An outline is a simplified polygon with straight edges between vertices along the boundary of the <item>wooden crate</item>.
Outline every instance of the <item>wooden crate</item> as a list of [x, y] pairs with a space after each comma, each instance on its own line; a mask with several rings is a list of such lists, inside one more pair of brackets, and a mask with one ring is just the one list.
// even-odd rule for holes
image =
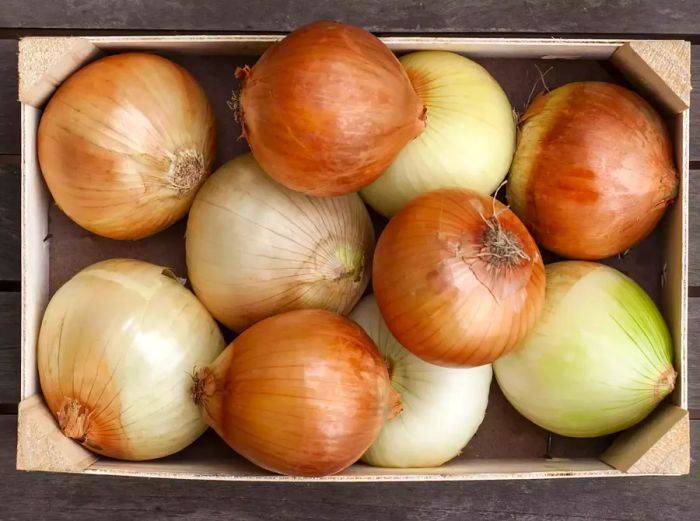
[[[686, 474], [689, 470], [689, 420], [687, 407], [688, 136], [690, 77], [690, 44], [682, 41], [643, 41], [543, 39], [496, 39], [445, 37], [391, 37], [382, 39], [396, 53], [427, 49], [456, 51], [482, 62], [501, 82], [512, 100], [515, 95], [523, 106], [534, 91], [532, 79], [547, 72], [534, 66], [554, 63], [559, 71], [545, 81], [552, 83], [594, 79], [628, 82], [660, 110], [672, 130], [681, 179], [679, 197], [655, 232], [625, 257], [605, 261], [633, 276], [658, 303], [673, 335], [678, 382], [674, 393], [646, 421], [610, 440], [575, 441], [553, 437], [520, 417], [504, 399], [494, 382], [485, 423], [461, 456], [437, 469], [381, 469], [357, 463], [339, 475], [320, 478], [302, 478], [274, 475], [249, 464], [209, 434], [178, 455], [150, 462], [125, 462], [98, 457], [62, 435], [42, 399], [37, 377], [35, 349], [40, 322], [51, 294], [80, 268], [101, 259], [112, 257], [137, 257], [174, 267], [179, 274], [184, 274], [183, 223], [143, 241], [119, 242], [92, 236], [67, 219], [51, 202], [36, 158], [36, 134], [42, 107], [60, 82], [88, 61], [104, 53], [137, 50], [162, 53], [189, 68], [213, 100], [218, 115], [219, 164], [247, 148], [224, 105], [233, 83], [233, 66], [251, 62], [281, 35], [192, 36], [24, 38], [19, 44], [19, 97], [22, 107], [22, 362], [17, 469], [190, 479], [303, 481], [308, 480], [350, 481], [469, 480]], [[552, 454], [551, 445], [559, 446], [561, 454]]]

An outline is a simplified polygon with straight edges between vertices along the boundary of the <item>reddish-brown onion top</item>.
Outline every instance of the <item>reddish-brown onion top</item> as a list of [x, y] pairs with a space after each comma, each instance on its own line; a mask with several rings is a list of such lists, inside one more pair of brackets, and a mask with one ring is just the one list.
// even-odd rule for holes
[[638, 95], [620, 86], [601, 82], [580, 82], [569, 84], [537, 97], [531, 104], [522, 118], [520, 141], [515, 155], [508, 186], [508, 199], [517, 215], [521, 218], [540, 245], [563, 256], [581, 259], [599, 259], [622, 252], [644, 238], [655, 226], [677, 193], [678, 175], [674, 166], [671, 141], [664, 123], [654, 109]]
[[361, 28], [335, 22], [319, 21], [300, 28], [267, 50], [252, 69], [246, 68], [237, 70], [237, 76], [245, 77], [240, 99], [243, 132], [255, 157], [267, 173], [288, 188], [312, 195], [329, 196], [355, 192], [380, 176], [404, 146], [425, 128], [425, 109], [397, 58], [378, 38]]
[[373, 274], [374, 291], [382, 314], [390, 330], [403, 346], [426, 361], [442, 366], [475, 366], [489, 363], [510, 351], [527, 332], [540, 314], [543, 305], [545, 283], [543, 262], [536, 244], [518, 218], [500, 202], [467, 189], [443, 189], [422, 195], [411, 202], [392, 219], [380, 237], [375, 252]]
[[194, 391], [195, 401], [202, 405], [205, 419], [232, 448], [259, 466], [274, 472], [292, 475], [319, 476], [337, 473], [355, 462], [371, 444], [397, 404], [397, 395], [391, 388], [388, 371], [375, 345], [359, 325], [342, 316], [324, 310], [297, 310], [270, 317], [246, 329], [210, 367], [199, 371]]

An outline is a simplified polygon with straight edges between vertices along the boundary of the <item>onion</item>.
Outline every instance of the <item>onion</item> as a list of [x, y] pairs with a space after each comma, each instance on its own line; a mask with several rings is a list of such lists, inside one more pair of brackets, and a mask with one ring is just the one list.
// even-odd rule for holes
[[206, 428], [190, 397], [192, 367], [209, 364], [224, 348], [223, 338], [215, 322], [193, 295], [178, 282], [170, 270], [141, 261], [122, 259], [113, 259], [95, 264], [84, 269], [63, 285], [52, 298], [43, 317], [37, 348], [38, 369], [42, 390], [49, 409], [55, 416], [63, 433], [94, 452], [114, 458], [136, 460], [158, 458], [177, 452], [195, 440]]
[[234, 450], [263, 468], [282, 474], [317, 476], [337, 473], [355, 462], [370, 445], [395, 407], [399, 407], [390, 385], [387, 370], [373, 342], [358, 325], [343, 317], [323, 310], [296, 310], [265, 319], [246, 330], [210, 366], [199, 371], [193, 393], [195, 402], [201, 405], [205, 419]]
[[370, 335], [388, 366], [392, 387], [400, 394], [403, 411], [385, 424], [376, 440], [362, 458], [368, 464], [386, 467], [431, 467], [438, 466], [458, 455], [476, 432], [484, 417], [488, 401], [492, 372], [491, 365], [465, 369], [440, 367], [425, 362], [408, 352], [391, 334], [382, 318], [374, 296], [368, 294], [349, 315]]
[[546, 267], [547, 284], [544, 312], [533, 330], [512, 354], [497, 361], [494, 368], [499, 385], [512, 405], [527, 418], [544, 428], [560, 435], [578, 437], [592, 437], [605, 435], [630, 427], [645, 418], [663, 398], [673, 390], [676, 373], [673, 367], [673, 351], [669, 332], [659, 312], [651, 299], [636, 283], [616, 270], [600, 264], [579, 261], [553, 263]]
[[679, 179], [674, 166], [671, 141], [664, 123], [652, 107], [638, 95], [620, 86], [599, 82], [580, 82], [569, 84], [537, 97], [528, 108], [521, 120], [521, 137], [514, 159], [507, 194], [513, 210], [521, 218], [540, 245], [562, 256], [581, 259], [599, 259], [623, 252], [645, 237], [655, 226], [677, 194]]
[[544, 268], [538, 248], [523, 225], [512, 212], [496, 200], [467, 189], [443, 189], [419, 196], [400, 211], [389, 223], [379, 239], [374, 258], [373, 285], [378, 304], [389, 329], [399, 342], [415, 355], [430, 363], [446, 366], [476, 366], [489, 363], [508, 352], [522, 339], [538, 317], [544, 300]]
[[186, 213], [198, 188], [208, 174], [214, 157], [215, 124], [212, 109], [203, 91], [188, 72], [165, 58], [141, 53], [128, 53], [103, 58], [84, 67], [63, 83], [52, 97], [40, 121], [37, 140], [39, 162], [49, 189], [57, 204], [73, 221], [93, 233], [115, 239], [138, 239], [165, 229]]
[[439, 51], [422, 51], [403, 56], [400, 60], [406, 70], [414, 88], [426, 105], [428, 116], [425, 131], [402, 150], [396, 159], [380, 178], [362, 190], [361, 194], [367, 203], [380, 213], [389, 218], [416, 196], [428, 191], [446, 187], [461, 187], [470, 188], [484, 195], [492, 194], [507, 175], [515, 147], [515, 124], [512, 108], [502, 88], [485, 69], [473, 61], [454, 53]]
[[355, 192], [381, 175], [405, 145], [422, 131], [425, 125], [425, 108], [413, 89], [399, 61], [381, 41], [363, 29], [335, 22], [319, 21], [302, 27], [268, 49], [252, 68], [237, 69], [236, 76], [244, 78], [239, 100], [243, 131], [254, 155], [266, 172], [288, 188], [319, 196], [331, 196]]
[[369, 281], [374, 243], [373, 227], [366, 209], [356, 194], [323, 199], [311, 197], [286, 189], [265, 175], [253, 158], [248, 153], [227, 163], [210, 178], [197, 195], [189, 216], [186, 243], [188, 272], [195, 292], [212, 314], [229, 328], [239, 332], [261, 319], [285, 311], [304, 308], [321, 308], [341, 313], [348, 313], [360, 298]]

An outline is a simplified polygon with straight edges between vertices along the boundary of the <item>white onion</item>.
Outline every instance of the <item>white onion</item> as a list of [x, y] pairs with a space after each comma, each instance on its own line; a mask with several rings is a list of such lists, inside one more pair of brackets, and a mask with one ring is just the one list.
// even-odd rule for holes
[[177, 452], [195, 440], [207, 428], [191, 398], [193, 369], [210, 364], [224, 348], [223, 339], [217, 325], [194, 295], [180, 284], [169, 270], [146, 262], [124, 259], [113, 259], [95, 264], [84, 269], [63, 285], [52, 298], [43, 317], [37, 349], [38, 370], [43, 393], [49, 408], [56, 417], [63, 432], [94, 452], [115, 458], [137, 460], [158, 458]]
[[374, 295], [369, 295], [363, 299], [349, 316], [363, 327], [376, 344], [389, 369], [392, 386], [401, 396], [403, 411], [385, 424], [376, 440], [361, 459], [371, 465], [389, 467], [431, 467], [440, 465], [456, 456], [475, 434], [484, 417], [488, 400], [492, 371], [491, 365], [465, 369], [446, 368], [430, 364], [411, 354], [393, 337], [382, 318]]
[[195, 292], [212, 314], [227, 327], [239, 332], [256, 322], [275, 314], [296, 309], [319, 308], [343, 314], [349, 312], [361, 296], [369, 281], [374, 243], [373, 228], [365, 206], [356, 194], [327, 198], [311, 197], [289, 190], [268, 177], [249, 153], [228, 162], [213, 174], [196, 196], [188, 219], [186, 245], [188, 273]]
[[527, 418], [546, 429], [564, 436], [591, 437], [606, 435], [629, 427], [645, 418], [664, 397], [673, 390], [676, 374], [673, 365], [673, 351], [670, 335], [662, 317], [650, 297], [633, 281], [616, 270], [601, 264], [579, 261], [569, 261], [547, 265], [545, 305], [540, 320], [513, 353], [494, 362], [494, 370], [499, 384], [510, 403]]
[[495, 79], [480, 65], [460, 55], [442, 51], [422, 51], [405, 55], [400, 59], [415, 89], [427, 107], [427, 124], [424, 132], [404, 147], [398, 157], [379, 179], [361, 191], [362, 198], [378, 212], [388, 217], [392, 216], [416, 196], [428, 191], [450, 187], [470, 188], [484, 195], [493, 193], [506, 176], [514, 154], [516, 125], [512, 108], [506, 95]]

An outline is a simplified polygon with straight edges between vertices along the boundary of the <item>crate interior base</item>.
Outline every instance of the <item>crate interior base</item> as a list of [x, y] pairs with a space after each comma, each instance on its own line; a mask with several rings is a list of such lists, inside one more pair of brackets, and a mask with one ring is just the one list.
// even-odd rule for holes
[[[614, 436], [590, 439], [565, 438], [549, 433], [528, 421], [515, 411], [505, 399], [493, 380], [486, 417], [476, 435], [459, 456], [442, 467], [433, 469], [378, 469], [358, 463], [332, 480], [344, 475], [356, 480], [491, 479], [522, 477], [610, 476], [625, 474], [598, 459], [612, 443]], [[72, 222], [50, 201], [48, 214], [48, 298], [66, 281], [84, 267], [100, 260], [117, 257], [132, 257], [172, 267], [179, 277], [187, 275], [184, 257], [184, 220], [155, 236], [138, 241], [114, 241], [92, 235]], [[283, 479], [259, 469], [235, 454], [213, 432], [209, 431], [191, 446], [180, 453], [157, 461], [133, 463], [100, 458], [83, 472], [168, 477], [219, 479]], [[522, 114], [530, 100], [538, 93], [573, 81], [598, 80], [630, 85], [609, 61], [587, 59], [476, 58], [500, 82], [517, 113]], [[215, 168], [248, 149], [240, 129], [227, 105], [227, 101], [238, 86], [233, 74], [236, 67], [254, 63], [255, 57], [249, 56], [160, 53], [187, 68], [199, 80], [214, 108], [217, 118], [217, 154]], [[627, 274], [640, 284], [663, 309], [664, 301], [662, 284], [665, 268], [665, 239], [663, 222], [649, 237], [623, 255], [602, 261]], [[378, 235], [386, 221], [374, 214], [375, 229]], [[23, 381], [23, 396], [31, 395], [24, 390], [36, 386]], [[37, 378], [26, 367], [22, 378]], [[557, 260], [553, 255], [543, 252], [546, 262]], [[669, 117], [669, 126], [676, 125]]]

